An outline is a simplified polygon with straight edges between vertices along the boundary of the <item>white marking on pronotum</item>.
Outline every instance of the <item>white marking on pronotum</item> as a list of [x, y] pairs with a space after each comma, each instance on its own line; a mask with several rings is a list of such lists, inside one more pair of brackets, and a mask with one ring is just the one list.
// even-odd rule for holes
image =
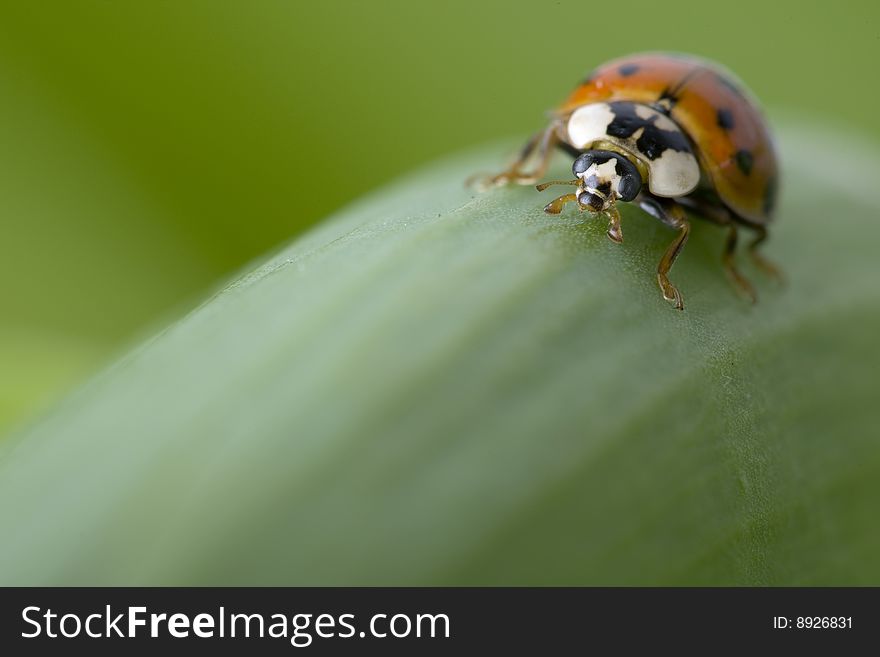
[[605, 103], [595, 103], [578, 108], [573, 112], [568, 121], [567, 129], [570, 143], [576, 148], [587, 149], [594, 141], [607, 138], [607, 126], [614, 121], [615, 116], [609, 105]]

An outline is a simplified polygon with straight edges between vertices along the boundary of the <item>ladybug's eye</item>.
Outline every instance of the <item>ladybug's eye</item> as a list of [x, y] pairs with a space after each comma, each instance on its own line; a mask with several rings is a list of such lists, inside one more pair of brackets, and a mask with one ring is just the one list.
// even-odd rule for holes
[[575, 176], [582, 174], [592, 165], [593, 159], [590, 153], [583, 153], [575, 160], [572, 166], [572, 171]]
[[618, 184], [618, 194], [623, 201], [632, 201], [640, 191], [642, 184], [641, 176], [637, 168], [630, 160], [625, 157], [618, 155], [617, 158], [616, 171], [620, 176], [620, 180]]
[[623, 201], [632, 201], [637, 195], [641, 188], [641, 181], [640, 176], [631, 174], [622, 176], [618, 185], [618, 194]]

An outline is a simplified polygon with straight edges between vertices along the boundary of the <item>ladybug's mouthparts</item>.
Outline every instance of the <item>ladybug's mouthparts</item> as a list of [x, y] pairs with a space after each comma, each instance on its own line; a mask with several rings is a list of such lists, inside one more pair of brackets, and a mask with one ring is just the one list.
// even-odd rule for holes
[[571, 185], [576, 187], [575, 192], [563, 195], [552, 201], [544, 208], [548, 214], [558, 214], [566, 203], [575, 201], [580, 209], [588, 211], [594, 215], [606, 212], [613, 207], [614, 197], [609, 198], [606, 194], [596, 189], [586, 186], [584, 180], [579, 177], [572, 180], [554, 180], [536, 185], [537, 191], [543, 191], [553, 185]]
[[577, 200], [579, 205], [583, 208], [595, 213], [604, 212], [612, 205], [615, 199], [612, 195], [611, 198], [601, 191], [590, 187], [582, 186], [577, 193]]

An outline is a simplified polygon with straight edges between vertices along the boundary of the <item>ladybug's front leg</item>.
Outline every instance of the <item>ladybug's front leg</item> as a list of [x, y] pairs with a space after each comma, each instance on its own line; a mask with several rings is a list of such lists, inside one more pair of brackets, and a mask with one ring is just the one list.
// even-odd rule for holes
[[678, 235], [673, 242], [669, 245], [658, 266], [657, 275], [658, 284], [665, 299], [673, 304], [676, 309], [682, 310], [684, 306], [682, 297], [679, 291], [669, 280], [668, 273], [687, 241], [690, 230], [690, 223], [682, 206], [672, 199], [655, 197], [645, 194], [641, 194], [634, 200], [641, 208], [667, 225], [678, 230]]
[[[514, 183], [524, 185], [533, 184], [543, 177], [548, 167], [553, 154], [553, 149], [559, 142], [559, 131], [561, 124], [557, 121], [553, 121], [545, 130], [532, 136], [521, 150], [517, 157], [506, 170], [496, 175], [481, 179], [477, 178], [479, 187], [483, 189]], [[533, 160], [537, 160], [534, 168], [528, 172], [522, 170]]]

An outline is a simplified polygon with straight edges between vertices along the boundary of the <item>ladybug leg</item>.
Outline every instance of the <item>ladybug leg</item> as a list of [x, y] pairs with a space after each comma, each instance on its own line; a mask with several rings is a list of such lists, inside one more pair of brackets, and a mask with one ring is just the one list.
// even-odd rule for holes
[[[553, 152], [554, 147], [559, 143], [559, 130], [562, 124], [555, 120], [543, 131], [532, 136], [521, 150], [517, 157], [506, 170], [496, 175], [481, 179], [476, 178], [479, 189], [483, 190], [512, 183], [524, 185], [533, 184], [543, 177], [549, 165]], [[523, 170], [532, 160], [538, 160], [531, 172]], [[471, 178], [468, 183], [475, 182]]]
[[748, 244], [748, 252], [754, 264], [768, 275], [781, 283], [784, 279], [781, 270], [768, 260], [761, 254], [757, 252], [757, 248], [768, 238], [768, 230], [763, 226], [754, 226], [753, 229], [757, 234], [755, 238]]
[[736, 266], [734, 258], [738, 240], [738, 229], [735, 217], [721, 204], [700, 199], [686, 198], [681, 201], [705, 218], [721, 226], [727, 226], [729, 230], [722, 253], [722, 264], [729, 279], [733, 285], [742, 295], [753, 303], [757, 302], [757, 296], [754, 288], [747, 278], [740, 273]]
[[607, 235], [611, 240], [617, 243], [623, 243], [623, 236], [621, 226], [621, 216], [617, 207], [612, 205], [610, 209], [605, 213], [609, 220]]
[[577, 202], [577, 196], [573, 192], [559, 197], [548, 203], [544, 208], [544, 213], [556, 215], [560, 214], [565, 204], [572, 202]]
[[676, 309], [682, 310], [684, 306], [681, 294], [668, 278], [668, 274], [686, 243], [690, 232], [690, 223], [682, 206], [674, 200], [641, 194], [634, 200], [641, 208], [667, 225], [678, 230], [678, 234], [674, 241], [670, 244], [660, 261], [657, 271], [657, 280], [664, 298], [674, 305]]
[[690, 222], [684, 217], [677, 226], [679, 233], [675, 240], [671, 243], [659, 264], [657, 276], [658, 282], [665, 299], [673, 304], [676, 309], [683, 310], [684, 307], [681, 295], [677, 288], [670, 282], [667, 275], [687, 241], [690, 230]]
[[738, 230], [736, 224], [732, 222], [729, 225], [729, 230], [722, 255], [722, 263], [729, 278], [735, 287], [746, 297], [753, 303], [756, 303], [757, 297], [754, 288], [751, 284], [737, 269], [734, 262], [734, 257], [738, 239]]

